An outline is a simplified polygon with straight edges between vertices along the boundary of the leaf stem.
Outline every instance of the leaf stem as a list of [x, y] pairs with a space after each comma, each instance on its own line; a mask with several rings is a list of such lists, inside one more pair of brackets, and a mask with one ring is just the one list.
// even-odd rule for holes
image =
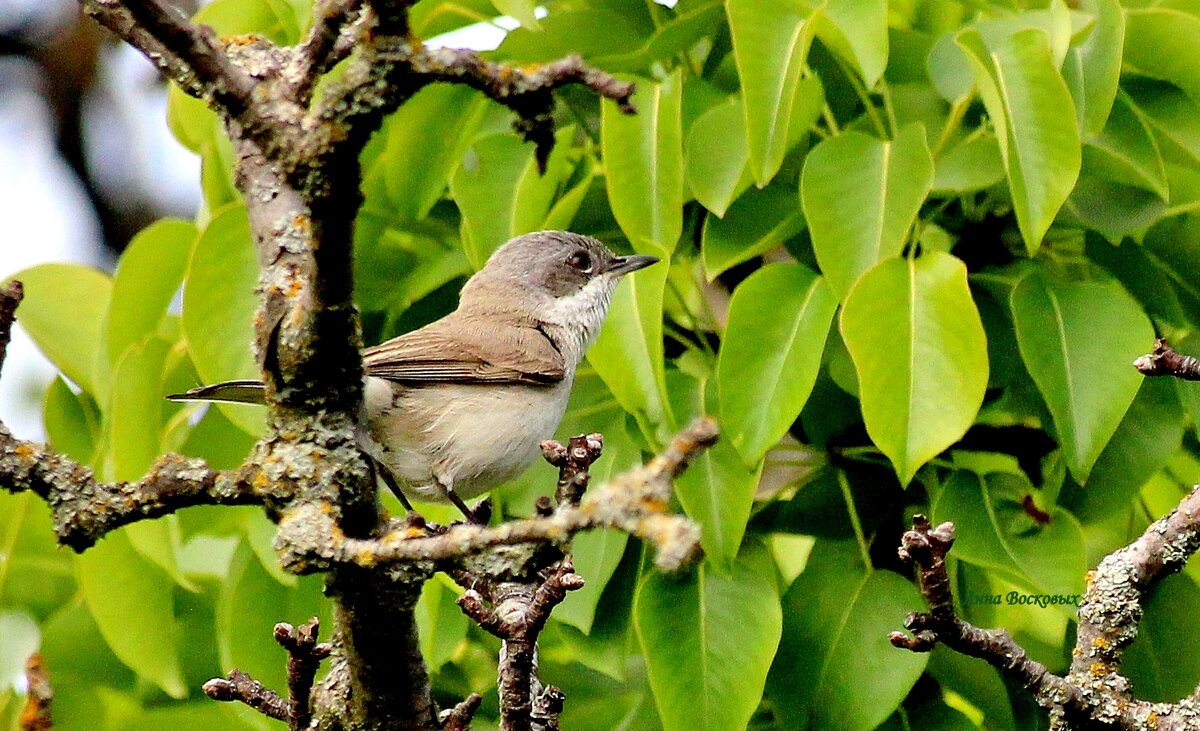
[[863, 528], [857, 512], [853, 497], [844, 471], [837, 470], [837, 480], [843, 496], [856, 538], [864, 565], [867, 570], [871, 571], [873, 567], [869, 552], [869, 548]]
[[934, 149], [932, 151], [932, 157], [936, 159], [944, 149], [960, 126], [967, 110], [975, 97], [975, 91], [973, 87], [972, 90], [955, 100]]

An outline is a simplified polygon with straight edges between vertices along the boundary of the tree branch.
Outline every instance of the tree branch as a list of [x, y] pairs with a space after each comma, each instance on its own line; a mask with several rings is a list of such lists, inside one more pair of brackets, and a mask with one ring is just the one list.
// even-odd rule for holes
[[1071, 669], [1065, 678], [1050, 673], [1045, 666], [1032, 660], [1006, 632], [979, 629], [955, 615], [945, 558], [954, 541], [953, 523], [945, 523], [933, 529], [923, 515], [914, 517], [913, 529], [903, 536], [900, 557], [917, 565], [920, 588], [930, 607], [930, 612], [910, 614], [904, 624], [914, 635], [894, 632], [888, 637], [894, 646], [915, 651], [930, 651], [939, 641], [957, 652], [985, 660], [1007, 677], [1029, 690], [1038, 704], [1050, 709], [1054, 729], [1103, 727], [1134, 731], [1200, 729], [1200, 705], [1194, 695], [1174, 703], [1151, 703], [1133, 698], [1130, 682], [1119, 673], [1123, 651], [1136, 635], [1144, 593], [1160, 579], [1179, 570], [1200, 547], [1200, 490], [1198, 486], [1170, 514], [1150, 526], [1136, 541], [1105, 558], [1090, 576], [1079, 610], [1077, 638]]
[[311, 100], [312, 92], [320, 77], [350, 55], [358, 41], [364, 19], [363, 0], [319, 0], [313, 12], [313, 22], [308, 34], [296, 48], [291, 64], [291, 84], [290, 95], [305, 107]]
[[203, 686], [204, 693], [214, 700], [225, 702], [240, 702], [275, 720], [287, 721], [289, 712], [288, 702], [276, 693], [243, 671], [233, 669], [225, 679], [213, 679], [206, 682]]
[[[512, 521], [495, 526], [456, 524], [439, 534], [414, 536], [408, 524], [397, 520], [382, 537], [366, 539], [348, 537], [342, 533], [326, 510], [307, 505], [291, 506], [282, 512], [277, 547], [286, 567], [297, 572], [321, 571], [337, 565], [357, 565], [365, 568], [425, 563], [447, 571], [470, 563], [470, 558], [494, 547], [519, 545], [564, 546], [577, 532], [598, 528], [616, 528], [636, 536], [656, 546], [655, 564], [666, 570], [676, 569], [698, 553], [699, 529], [684, 516], [667, 514], [671, 493], [671, 482], [698, 453], [715, 442], [718, 431], [714, 421], [704, 417], [681, 432], [661, 454], [642, 467], [624, 473], [588, 493], [579, 506], [561, 505], [551, 515]], [[511, 572], [520, 573], [526, 560], [513, 553], [508, 562]]]
[[1159, 338], [1156, 342], [1152, 353], [1140, 356], [1134, 362], [1134, 367], [1145, 376], [1170, 376], [1184, 380], [1196, 381], [1200, 379], [1200, 360], [1194, 357], [1182, 355], [1169, 346], [1166, 340]]

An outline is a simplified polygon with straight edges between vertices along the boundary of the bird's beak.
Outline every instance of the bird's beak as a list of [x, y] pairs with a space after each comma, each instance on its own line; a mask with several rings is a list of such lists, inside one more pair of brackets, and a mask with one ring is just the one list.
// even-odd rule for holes
[[658, 257], [643, 255], [618, 256], [611, 261], [608, 272], [613, 274], [620, 275], [626, 274], [652, 265], [659, 261]]

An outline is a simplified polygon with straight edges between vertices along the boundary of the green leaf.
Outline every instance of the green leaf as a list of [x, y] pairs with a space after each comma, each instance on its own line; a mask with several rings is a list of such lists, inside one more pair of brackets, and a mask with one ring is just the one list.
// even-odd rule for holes
[[604, 326], [597, 340], [589, 350], [587, 359], [626, 411], [658, 423], [667, 416], [665, 377], [662, 334], [664, 294], [669, 262], [663, 261], [649, 268], [625, 276], [613, 296]]
[[635, 626], [646, 660], [647, 672], [665, 731], [693, 731], [697, 729], [745, 729], [761, 698], [767, 671], [780, 639], [781, 617], [778, 597], [771, 582], [739, 561], [731, 574], [724, 574], [704, 565], [686, 578], [652, 572], [638, 589], [634, 609]]
[[658, 255], [671, 254], [682, 232], [682, 206], [684, 202], [681, 105], [682, 95], [682, 74], [678, 71], [659, 83], [637, 79], [637, 91], [632, 99], [638, 111], [635, 115], [622, 114], [611, 100], [602, 101], [601, 142], [609, 201], [616, 220], [636, 251]]
[[104, 327], [108, 362], [115, 366], [126, 348], [154, 333], [162, 320], [184, 277], [197, 231], [191, 222], [174, 219], [162, 219], [152, 224], [137, 234], [122, 253], [112, 284], [113, 289]]
[[84, 394], [76, 394], [60, 375], [55, 378], [46, 391], [43, 412], [43, 422], [50, 444], [55, 450], [85, 465], [92, 464], [100, 435], [100, 416], [93, 401]]
[[1128, 95], [1121, 93], [1117, 97], [1103, 131], [1083, 147], [1084, 170], [1115, 183], [1144, 188], [1152, 192], [1165, 202], [1170, 195], [1163, 159], [1149, 125]]
[[163, 368], [170, 344], [160, 338], [150, 337], [144, 342], [124, 349], [124, 354], [114, 371], [109, 404], [105, 412], [109, 451], [112, 459], [113, 479], [121, 481], [132, 481], [142, 477], [162, 450], [160, 437], [164, 401], [162, 387]]
[[[217, 212], [196, 241], [183, 294], [182, 326], [189, 354], [203, 382], [209, 384], [234, 379], [257, 379], [262, 376], [250, 348], [254, 335], [253, 321], [258, 302], [255, 293], [259, 269], [245, 207], [241, 203], [228, 206]], [[235, 404], [216, 404], [218, 408], [238, 427], [251, 434], [259, 434], [263, 431], [264, 415], [261, 408]]]
[[987, 344], [980, 316], [968, 290], [966, 267], [959, 259], [941, 252], [929, 252], [917, 259], [893, 259], [882, 262], [861, 278], [848, 295], [841, 316], [841, 331], [857, 371], [864, 419], [869, 436], [890, 459], [902, 484], [906, 485], [921, 466], [962, 437], [980, 409], [988, 380]]
[[115, 654], [141, 677], [153, 683], [174, 698], [183, 698], [187, 693], [179, 664], [178, 627], [173, 612], [173, 581], [158, 567], [145, 559], [135, 550], [124, 533], [117, 531], [77, 558], [78, 578], [84, 596], [103, 637]]
[[777, 173], [792, 141], [792, 115], [808, 53], [821, 13], [821, 9], [811, 10], [796, 0], [727, 0], [726, 5], [736, 65], [741, 83], [752, 172], [759, 187], [765, 186]]
[[896, 618], [926, 608], [914, 585], [892, 572], [864, 567], [858, 547], [853, 541], [818, 540], [809, 556], [805, 570], [784, 595], [784, 634], [768, 680], [767, 695], [781, 714], [784, 727], [818, 729], [825, 731], [869, 731], [884, 721], [906, 696], [926, 666], [928, 655], [898, 651], [888, 643], [888, 633], [896, 628]]
[[1186, 419], [1176, 390], [1195, 389], [1198, 384], [1164, 378], [1149, 378], [1143, 380], [1136, 397], [1122, 419], [1117, 429], [1097, 460], [1087, 487], [1082, 492], [1080, 504], [1071, 507], [1080, 520], [1099, 520], [1128, 506], [1146, 481], [1167, 464], [1180, 448], [1183, 439]]
[[828, 0], [824, 6], [824, 17], [818, 28], [818, 35], [840, 56], [850, 62], [857, 71], [868, 89], [873, 88], [882, 76], [888, 62], [889, 45], [888, 32], [888, 3], [883, 0]]
[[936, 195], [967, 193], [987, 189], [1005, 179], [1005, 167], [998, 143], [994, 136], [982, 135], [971, 137], [943, 152], [936, 160], [932, 192]]
[[1093, 281], [1062, 283], [1034, 273], [1022, 279], [1012, 293], [1010, 303], [1021, 356], [1053, 418], [1055, 429], [1071, 473], [1082, 485], [1137, 392], [1142, 378], [1129, 364], [1153, 342], [1154, 330], [1140, 306], [1116, 283]]
[[798, 416], [815, 382], [830, 325], [838, 303], [835, 295], [822, 278], [800, 264], [771, 264], [755, 272], [735, 289], [730, 305], [726, 333], [716, 365], [721, 418], [726, 436], [747, 465], [756, 465], [787, 431]]
[[465, 641], [470, 622], [456, 602], [460, 590], [448, 579], [439, 574], [424, 582], [415, 610], [421, 654], [431, 671], [436, 671], [456, 654]]
[[1118, 90], [1125, 33], [1125, 14], [1118, 0], [1081, 0], [1080, 8], [1094, 15], [1096, 21], [1085, 39], [1068, 50], [1063, 72], [1076, 106], [1078, 125], [1086, 140], [1098, 134], [1104, 127]]
[[736, 451], [724, 440], [701, 453], [675, 481], [676, 494], [687, 515], [701, 526], [701, 545], [708, 560], [715, 565], [723, 568], [733, 561], [740, 548], [752, 507], [754, 495], [762, 472], [762, 463], [748, 469]]
[[299, 25], [291, 7], [284, 2], [268, 0], [215, 0], [196, 13], [193, 20], [211, 27], [221, 36], [261, 35], [280, 45], [291, 45], [299, 41]]
[[301, 577], [295, 588], [284, 587], [265, 571], [244, 541], [234, 554], [226, 581], [222, 587], [216, 611], [218, 647], [221, 667], [241, 669], [271, 688], [286, 688], [286, 654], [273, 637], [273, 627], [278, 621], [299, 625], [314, 616], [320, 617], [322, 639], [326, 638], [332, 626], [328, 620], [328, 603], [322, 599], [322, 580], [316, 576]]
[[705, 219], [702, 237], [701, 254], [706, 277], [711, 281], [728, 269], [783, 244], [783, 242], [799, 233], [805, 227], [805, 220], [791, 184], [776, 183], [762, 189], [754, 188], [743, 193], [728, 211], [724, 218], [709, 217]]
[[573, 170], [569, 155], [573, 128], [565, 128], [557, 133], [558, 141], [548, 162], [546, 175], [539, 174], [534, 155], [534, 147], [509, 133], [488, 136], [478, 141], [451, 179], [451, 192], [462, 214], [463, 246], [473, 267], [479, 269], [496, 249], [515, 236], [542, 229], [560, 187]]
[[988, 45], [977, 30], [969, 29], [959, 33], [955, 41], [970, 59], [976, 83], [999, 140], [1020, 231], [1030, 255], [1036, 252], [1052, 221], [1074, 186], [1081, 164], [1080, 139], [1070, 92], [1058, 70], [1047, 33], [1039, 29], [1022, 30], [993, 45]]
[[[961, 560], [1004, 573], [1019, 584], [1041, 594], [1072, 595], [1082, 592], [1085, 567], [1083, 550], [1084, 540], [1078, 521], [1067, 511], [1056, 506], [1049, 507], [1050, 520], [1040, 525], [1029, 519], [1020, 501], [1036, 491], [1026, 478], [1008, 473], [992, 473], [984, 477], [959, 469], [950, 477], [932, 507], [935, 522], [954, 521], [957, 536], [955, 550]], [[1074, 615], [1075, 606], [1058, 604], [1055, 609]], [[1054, 556], [1055, 560], [1047, 561], [1046, 556]]]
[[1124, 62], [1127, 70], [1152, 78], [1171, 82], [1183, 90], [1195, 101], [1200, 102], [1200, 48], [1192, 41], [1200, 35], [1200, 17], [1180, 8], [1164, 6], [1125, 10], [1126, 30], [1124, 50]]
[[5, 557], [0, 566], [0, 606], [22, 607], [42, 618], [68, 600], [75, 592], [72, 558], [57, 545], [49, 512], [39, 498], [31, 492], [13, 494], [3, 491], [0, 495], [0, 549]]
[[1138, 687], [1138, 697], [1153, 702], [1173, 702], [1194, 692], [1192, 681], [1200, 671], [1200, 660], [1193, 653], [1180, 652], [1179, 648], [1200, 640], [1196, 628], [1190, 621], [1196, 606], [1200, 605], [1200, 589], [1193, 578], [1185, 573], [1177, 578], [1162, 582], [1145, 599], [1136, 638], [1127, 649], [1122, 664], [1122, 672]]
[[[445, 191], [452, 175], [466, 151], [486, 110], [487, 98], [466, 86], [435, 84], [421, 90], [389, 117], [385, 127], [387, 138], [386, 148], [374, 164], [382, 168], [388, 196], [388, 215], [405, 223], [423, 220]], [[446, 120], [451, 116], [456, 120], [453, 129], [447, 129]], [[431, 145], [428, 141], [437, 139], [439, 144]], [[528, 152], [528, 148], [522, 145], [522, 151]]]
[[106, 360], [102, 350], [103, 319], [112, 293], [112, 281], [108, 275], [94, 269], [74, 264], [43, 264], [21, 271], [10, 278], [23, 281], [25, 296], [16, 319], [45, 356], [70, 379], [94, 397], [101, 397], [107, 387], [107, 376], [97, 375], [106, 371]]
[[752, 179], [748, 165], [749, 159], [743, 103], [740, 95], [735, 94], [703, 113], [690, 127], [686, 143], [685, 172], [689, 188], [698, 201], [718, 217], [723, 217], [731, 202], [750, 186]]
[[808, 154], [802, 173], [800, 192], [818, 263], [833, 290], [844, 300], [855, 281], [878, 262], [901, 252], [920, 207], [931, 189], [934, 170], [924, 131], [919, 125], [912, 125], [903, 129], [894, 141], [884, 141], [853, 131], [822, 141]]

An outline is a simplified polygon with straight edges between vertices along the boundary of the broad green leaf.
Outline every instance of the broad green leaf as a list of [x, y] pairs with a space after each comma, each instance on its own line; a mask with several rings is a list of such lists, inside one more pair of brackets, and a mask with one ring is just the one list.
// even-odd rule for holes
[[605, 56], [601, 62], [602, 68], [639, 73], [655, 70], [656, 65], [690, 52], [706, 37], [718, 35], [724, 26], [724, 14], [721, 0], [701, 0], [691, 4], [676, 4], [674, 17], [660, 24], [645, 40], [641, 47], [628, 53]]
[[784, 633], [768, 680], [767, 695], [782, 715], [783, 727], [829, 731], [869, 731], [882, 723], [902, 701], [924, 670], [929, 655], [899, 651], [888, 643], [888, 633], [897, 628], [896, 618], [926, 608], [913, 583], [891, 572], [864, 567], [857, 545], [852, 541], [817, 540], [805, 569], [784, 595]]
[[116, 655], [141, 677], [155, 684], [172, 697], [181, 698], [187, 694], [179, 662], [179, 630], [173, 611], [172, 595], [174, 583], [161, 569], [141, 556], [133, 547], [124, 533], [118, 530], [77, 558], [77, 577], [90, 610], [105, 640]]
[[982, 135], [972, 137], [944, 151], [936, 160], [932, 194], [937, 195], [967, 193], [986, 189], [1003, 181], [1005, 177], [1005, 167], [998, 143], [994, 136]]
[[94, 402], [84, 393], [76, 394], [62, 377], [58, 375], [46, 390], [43, 411], [43, 422], [50, 445], [58, 452], [86, 465], [92, 464], [100, 434], [100, 416]]
[[1188, 154], [1193, 164], [1200, 161], [1200, 104], [1179, 89], [1164, 83], [1130, 85], [1128, 92], [1136, 105], [1142, 111], [1158, 133]]
[[1137, 495], [1144, 483], [1166, 464], [1179, 449], [1183, 439], [1186, 420], [1176, 389], [1193, 389], [1197, 384], [1162, 378], [1143, 379], [1137, 394], [1113, 436], [1099, 456], [1079, 504], [1071, 508], [1081, 520], [1098, 519], [1121, 510]]
[[1059, 282], [1035, 273], [1024, 278], [1012, 292], [1010, 304], [1021, 356], [1049, 409], [1068, 466], [1076, 480], [1084, 485], [1097, 458], [1112, 436], [1138, 390], [1142, 378], [1129, 364], [1153, 343], [1154, 331], [1143, 310], [1118, 284], [1097, 281]]
[[1022, 30], [990, 47], [977, 30], [969, 29], [958, 34], [956, 41], [970, 59], [975, 81], [999, 140], [1018, 224], [1029, 255], [1036, 253], [1047, 230], [1075, 184], [1081, 164], [1080, 139], [1071, 96], [1055, 62], [1049, 36], [1041, 29]]
[[109, 363], [115, 366], [125, 349], [155, 332], [180, 286], [187, 268], [193, 243], [197, 236], [197, 229], [191, 222], [174, 219], [161, 219], [136, 235], [122, 254], [113, 281], [112, 295], [105, 321], [104, 332]]
[[470, 622], [455, 601], [460, 591], [448, 579], [439, 574], [424, 582], [415, 610], [421, 654], [431, 671], [436, 671], [453, 657], [464, 643]]
[[1087, 161], [1073, 190], [1060, 213], [1061, 224], [1095, 230], [1114, 245], [1118, 244], [1127, 236], [1140, 237], [1151, 225], [1162, 217], [1168, 207], [1163, 198], [1141, 186], [1132, 186], [1114, 182], [1092, 172]]
[[613, 296], [604, 327], [587, 355], [588, 361], [627, 412], [647, 418], [653, 423], [658, 423], [666, 417], [665, 376], [662, 335], [664, 294], [669, 262], [663, 261], [653, 266], [625, 276]]
[[17, 316], [17, 321], [47, 358], [71, 380], [94, 397], [102, 397], [107, 387], [106, 367], [107, 363], [102, 347], [103, 321], [112, 292], [112, 281], [108, 275], [94, 269], [74, 264], [43, 264], [19, 272], [10, 278], [23, 281], [25, 296]]
[[265, 571], [248, 547], [243, 542], [235, 553], [216, 608], [217, 638], [221, 667], [242, 669], [271, 688], [286, 688], [286, 654], [274, 639], [272, 629], [277, 622], [286, 622], [297, 626], [315, 615], [321, 619], [321, 640], [328, 638], [332, 626], [328, 620], [328, 604], [321, 596], [321, 579], [316, 576], [301, 577], [295, 588], [284, 587]]
[[825, 280], [800, 264], [771, 264], [755, 272], [735, 289], [730, 305], [726, 333], [717, 362], [720, 411], [725, 434], [747, 465], [756, 465], [796, 420], [814, 385], [829, 330], [838, 302]]
[[805, 225], [803, 213], [796, 199], [792, 185], [777, 183], [764, 188], [748, 190], [739, 197], [723, 218], [706, 217], [702, 234], [701, 255], [706, 277], [711, 281], [728, 269], [771, 250], [802, 231]]
[[818, 34], [833, 50], [852, 64], [868, 89], [873, 88], [882, 76], [888, 62], [889, 45], [888, 30], [888, 3], [884, 0], [828, 0], [824, 6], [824, 17], [818, 28]]
[[1196, 102], [1200, 102], [1200, 46], [1193, 42], [1200, 34], [1200, 17], [1183, 9], [1166, 6], [1155, 6], [1146, 8], [1125, 10], [1126, 30], [1124, 49], [1124, 62], [1127, 70], [1153, 78], [1171, 82], [1183, 90]]
[[[988, 48], [995, 48], [1007, 42], [1016, 33], [1032, 29], [1040, 29], [1048, 35], [1055, 68], [1062, 68], [1072, 42], [1083, 38], [1090, 30], [1095, 20], [1094, 16], [1082, 12], [1069, 10], [1063, 0], [1053, 0], [1047, 9], [1031, 10], [999, 17], [986, 18], [967, 25], [967, 29], [977, 31]], [[930, 50], [927, 61], [928, 77], [945, 100], [953, 102], [970, 93], [974, 84], [971, 63], [956, 46], [957, 34], [952, 31], [940, 36]], [[960, 25], [956, 20], [952, 27], [956, 28]]]
[[812, 10], [797, 0], [727, 0], [726, 6], [738, 74], [741, 84], [752, 173], [759, 187], [765, 186], [778, 172], [791, 141], [791, 118], [808, 53], [822, 10]]
[[841, 331], [858, 375], [863, 415], [869, 436], [891, 461], [902, 484], [907, 485], [919, 467], [962, 437], [980, 409], [988, 380], [987, 345], [982, 322], [967, 285], [966, 266], [954, 256], [939, 252], [929, 252], [917, 259], [891, 259], [880, 263], [860, 279], [847, 297], [841, 315]]
[[1193, 653], [1180, 652], [1179, 648], [1200, 640], [1196, 635], [1196, 628], [1190, 621], [1196, 606], [1200, 605], [1200, 589], [1193, 578], [1185, 573], [1162, 583], [1148, 593], [1143, 604], [1143, 612], [1138, 624], [1137, 637], [1127, 649], [1122, 664], [1122, 671], [1136, 686], [1139, 698], [1154, 702], [1176, 702], [1194, 691], [1192, 680], [1200, 673], [1200, 660]]
[[478, 271], [494, 251], [514, 236], [541, 230], [559, 189], [572, 170], [569, 154], [572, 127], [558, 131], [558, 142], [548, 162], [545, 176], [539, 173], [534, 155], [534, 147], [510, 133], [493, 135], [478, 141], [455, 172], [449, 186], [462, 214], [463, 247], [472, 266]]
[[883, 141], [858, 132], [849, 132], [823, 141], [810, 152], [804, 164], [800, 187], [801, 197], [818, 264], [830, 285], [842, 300], [860, 276], [880, 261], [901, 253], [920, 208], [932, 187], [934, 168], [923, 129], [916, 124], [903, 129], [894, 141]]
[[751, 570], [744, 562], [737, 562], [731, 575], [721, 573], [704, 564], [685, 578], [652, 572], [639, 587], [634, 608], [635, 627], [645, 656], [649, 680], [665, 731], [689, 731], [745, 728], [760, 701], [767, 672], [779, 642], [782, 621], [778, 596], [770, 581]]
[[686, 143], [685, 169], [688, 186], [698, 201], [718, 217], [723, 217], [730, 205], [753, 181], [748, 166], [749, 159], [743, 103], [740, 95], [735, 94], [703, 113], [690, 127]]
[[194, 21], [208, 25], [222, 36], [261, 35], [280, 45], [290, 45], [299, 41], [299, 25], [291, 7], [284, 2], [268, 0], [214, 0], [195, 14]]
[[0, 606], [23, 608], [43, 618], [75, 594], [74, 569], [71, 556], [57, 545], [49, 512], [40, 498], [30, 492], [15, 494], [0, 490], [0, 546], [4, 559], [0, 564]]
[[1169, 196], [1168, 182], [1162, 156], [1148, 124], [1127, 94], [1120, 93], [1113, 104], [1107, 122], [1101, 133], [1083, 147], [1083, 166], [1088, 172], [1115, 183], [1144, 188], [1152, 192], [1165, 202]]
[[687, 470], [675, 479], [676, 494], [686, 514], [701, 527], [701, 544], [708, 561], [723, 570], [736, 556], [740, 548], [752, 507], [754, 495], [762, 472], [762, 463], [747, 469], [739, 455], [727, 441], [719, 441], [691, 462]]
[[[262, 377], [251, 350], [254, 335], [253, 322], [258, 302], [255, 293], [259, 270], [245, 207], [240, 204], [232, 204], [216, 213], [197, 239], [184, 286], [182, 324], [189, 354], [202, 381], [207, 384], [234, 379], [257, 379]], [[226, 417], [240, 428], [251, 434], [262, 433], [264, 416], [262, 409], [239, 404], [216, 404]]]
[[[935, 523], [954, 521], [957, 537], [954, 549], [960, 560], [1005, 573], [1015, 582], [1037, 593], [1063, 595], [1079, 594], [1082, 590], [1084, 570], [1083, 538], [1078, 521], [1068, 512], [1056, 506], [1050, 508], [1050, 519], [1040, 526], [1025, 513], [1020, 501], [1035, 490], [1025, 477], [1004, 473], [994, 473], [981, 477], [971, 472], [957, 470], [946, 484], [931, 509]], [[1074, 615], [1074, 605], [1058, 605], [1055, 609]], [[1047, 561], [1046, 556], [1054, 556], [1055, 560]]]
[[554, 12], [539, 20], [540, 32], [523, 27], [509, 31], [495, 53], [506, 60], [528, 63], [548, 62], [569, 54], [579, 54], [592, 63], [609, 70], [609, 59], [628, 59], [636, 56], [653, 33], [653, 26], [647, 28], [624, 13], [596, 7], [587, 7], [563, 12]]
[[684, 197], [681, 106], [682, 92], [682, 73], [676, 72], [659, 83], [639, 79], [633, 101], [639, 111], [634, 115], [622, 114], [611, 100], [602, 101], [601, 142], [609, 200], [613, 214], [636, 251], [658, 255], [671, 254], [682, 232], [682, 209]]
[[1118, 0], [1082, 0], [1079, 7], [1095, 16], [1095, 22], [1085, 39], [1068, 49], [1063, 72], [1076, 106], [1078, 124], [1084, 138], [1089, 139], [1098, 134], [1104, 127], [1118, 90], [1125, 33], [1125, 15]]
[[463, 27], [494, 18], [496, 10], [491, 0], [423, 0], [412, 5], [409, 18], [413, 34], [420, 38], [431, 38]]
[[[388, 118], [385, 129], [387, 137], [386, 148], [374, 164], [382, 167], [388, 195], [389, 215], [403, 222], [422, 221], [445, 191], [476, 130], [486, 108], [487, 98], [466, 86], [435, 84], [422, 89]], [[452, 131], [447, 129], [446, 120], [452, 117], [455, 121]]]
[[142, 477], [162, 450], [160, 437], [164, 401], [162, 389], [163, 370], [170, 344], [160, 338], [150, 337], [145, 342], [129, 346], [114, 370], [109, 403], [104, 413], [108, 438], [107, 443], [113, 466], [113, 480], [132, 481]]

